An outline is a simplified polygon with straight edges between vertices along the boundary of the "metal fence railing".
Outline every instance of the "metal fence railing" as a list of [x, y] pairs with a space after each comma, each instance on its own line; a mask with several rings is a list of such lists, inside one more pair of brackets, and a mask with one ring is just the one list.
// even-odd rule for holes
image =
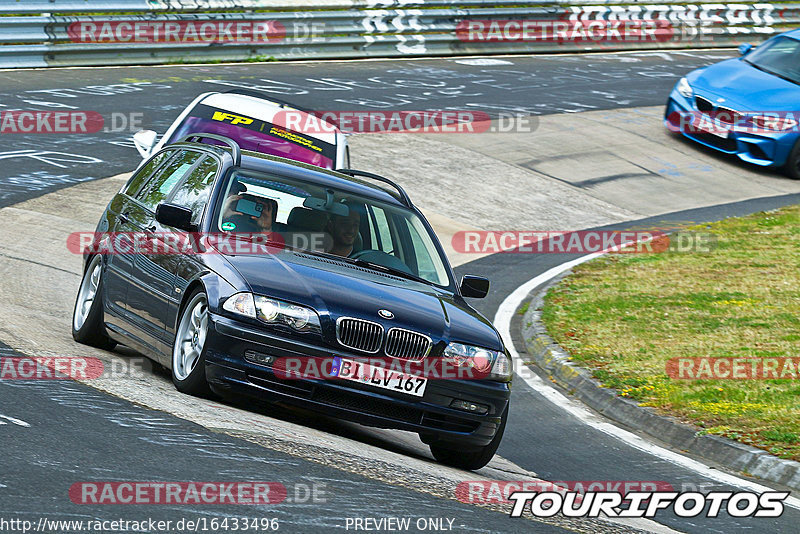
[[565, 0], [500, 2], [487, 0], [310, 0], [301, 4], [286, 0], [0, 0], [0, 68], [88, 65], [109, 65], [318, 58], [347, 58], [595, 51], [666, 48], [727, 47], [760, 40], [800, 24], [800, 4], [687, 4], [673, 0], [644, 0], [632, 5], [610, 5], [608, 0], [584, 0], [579, 4]]

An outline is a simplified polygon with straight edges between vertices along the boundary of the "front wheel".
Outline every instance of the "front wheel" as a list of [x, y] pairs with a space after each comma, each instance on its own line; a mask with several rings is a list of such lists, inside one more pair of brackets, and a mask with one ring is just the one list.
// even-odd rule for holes
[[430, 443], [431, 452], [436, 460], [441, 463], [450, 466], [467, 470], [476, 470], [481, 468], [488, 464], [495, 454], [502, 439], [508, 416], [508, 407], [501, 418], [501, 423], [495, 436], [489, 444], [474, 450], [469, 450], [465, 451], [456, 444], [452, 444]]
[[172, 378], [176, 389], [187, 394], [206, 397], [211, 394], [207, 381], [205, 371], [205, 346], [208, 327], [208, 306], [206, 294], [199, 289], [191, 295], [181, 312], [173, 348], [172, 363]]
[[74, 307], [72, 325], [72, 335], [74, 340], [80, 343], [111, 351], [117, 344], [106, 335], [103, 316], [102, 292], [103, 288], [101, 256], [97, 255], [92, 258], [83, 276]]
[[800, 139], [798, 139], [790, 153], [784, 166], [784, 172], [791, 178], [795, 180], [800, 180]]

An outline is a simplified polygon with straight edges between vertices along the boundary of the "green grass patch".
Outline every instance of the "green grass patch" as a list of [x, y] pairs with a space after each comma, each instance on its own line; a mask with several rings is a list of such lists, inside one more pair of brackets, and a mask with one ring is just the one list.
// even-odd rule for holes
[[764, 449], [784, 458], [800, 459], [800, 380], [677, 380], [666, 376], [666, 361], [679, 357], [800, 357], [800, 205], [687, 229], [715, 234], [717, 245], [708, 252], [667, 252], [651, 254], [611, 254], [576, 267], [573, 274], [549, 291], [541, 316], [554, 339], [571, 354], [573, 361], [588, 368], [604, 386], [616, 389], [618, 394], [699, 426], [703, 432], [726, 436]]

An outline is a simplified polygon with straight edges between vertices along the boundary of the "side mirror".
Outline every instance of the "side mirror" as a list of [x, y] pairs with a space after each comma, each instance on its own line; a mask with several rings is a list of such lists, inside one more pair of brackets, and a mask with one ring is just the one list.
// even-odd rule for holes
[[152, 130], [141, 130], [133, 135], [133, 141], [137, 150], [144, 159], [151, 155], [153, 149], [157, 143], [157, 133]]
[[197, 225], [191, 222], [192, 217], [192, 213], [190, 209], [185, 207], [172, 204], [162, 203], [157, 206], [155, 215], [156, 221], [163, 225], [168, 226], [189, 232], [197, 231]]
[[484, 298], [488, 294], [490, 283], [488, 279], [482, 277], [471, 275], [464, 275], [461, 280], [460, 287], [460, 291], [464, 297], [479, 298]]
[[741, 44], [738, 48], [739, 53], [743, 56], [745, 55], [752, 50], [753, 46], [752, 44], [746, 43], [745, 44]]

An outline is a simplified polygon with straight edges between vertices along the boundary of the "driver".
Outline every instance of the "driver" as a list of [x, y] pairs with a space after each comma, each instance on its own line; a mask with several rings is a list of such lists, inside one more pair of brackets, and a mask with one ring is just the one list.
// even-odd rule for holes
[[333, 237], [333, 246], [328, 253], [346, 257], [352, 254], [354, 245], [359, 231], [361, 218], [359, 211], [352, 206], [347, 206], [350, 208], [348, 216], [332, 215], [326, 226], [326, 231]]
[[[257, 233], [267, 233], [273, 231], [272, 227], [277, 215], [277, 204], [275, 200], [257, 196], [244, 192], [231, 195], [226, 199], [223, 214], [221, 228], [226, 231]], [[246, 208], [238, 202], [243, 200], [248, 202], [250, 210]]]

